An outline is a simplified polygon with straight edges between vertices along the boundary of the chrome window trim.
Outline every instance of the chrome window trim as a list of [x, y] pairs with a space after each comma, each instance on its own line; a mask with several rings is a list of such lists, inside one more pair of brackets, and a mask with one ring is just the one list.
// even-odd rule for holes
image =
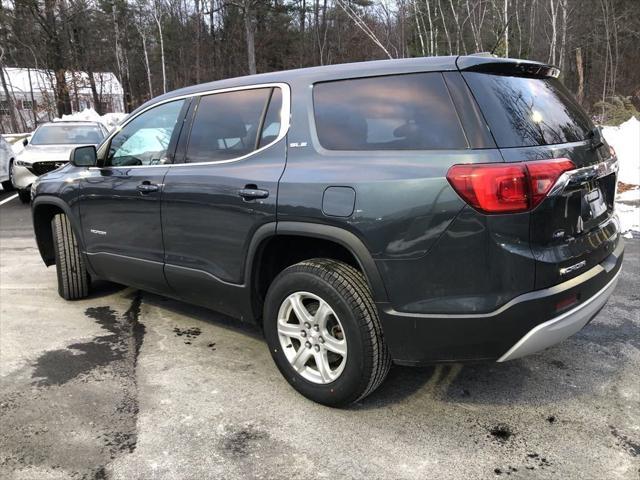
[[139, 112], [134, 116], [127, 118], [125, 122], [118, 126], [104, 142], [105, 149], [111, 142], [112, 138], [116, 135], [129, 123], [144, 113], [154, 108], [167, 103], [175, 101], [201, 97], [209, 95], [239, 91], [273, 87], [280, 88], [282, 93], [281, 122], [279, 134], [272, 142], [242, 156], [224, 160], [215, 160], [207, 162], [185, 163], [172, 163], [152, 165], [117, 166], [89, 167], [89, 170], [116, 169], [163, 168], [167, 168], [179, 166], [196, 166], [222, 164], [230, 163], [240, 161], [248, 158], [270, 147], [284, 138], [287, 134], [290, 126], [291, 104], [291, 92], [288, 84], [280, 82], [268, 83], [218, 89], [177, 96], [150, 105]]
[[549, 192], [547, 196], [554, 196], [561, 195], [567, 186], [597, 179], [618, 171], [619, 165], [617, 157], [613, 156], [608, 159], [597, 164], [584, 167], [562, 173], [554, 185]]

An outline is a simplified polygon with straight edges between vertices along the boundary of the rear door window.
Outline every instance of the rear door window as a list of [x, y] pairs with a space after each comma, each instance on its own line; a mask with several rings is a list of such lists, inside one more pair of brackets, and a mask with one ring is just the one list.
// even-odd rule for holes
[[276, 139], [280, 131], [280, 113], [282, 99], [279, 88], [260, 88], [258, 89], [241, 90], [204, 96], [200, 99], [193, 122], [187, 150], [187, 163], [194, 163], [227, 160], [244, 156]]
[[344, 80], [316, 84], [313, 91], [315, 121], [318, 138], [323, 147], [330, 150], [417, 150], [440, 149], [466, 149], [468, 145], [455, 109], [441, 73], [424, 73]]
[[554, 78], [541, 78], [521, 77], [471, 72], [464, 72], [464, 77], [471, 89], [489, 125], [497, 144], [501, 148], [549, 145], [581, 141], [587, 139], [593, 126], [591, 121], [560, 81]]
[[274, 88], [263, 124], [261, 135], [258, 146], [258, 148], [265, 146], [274, 141], [278, 137], [281, 127], [282, 91], [278, 88]]

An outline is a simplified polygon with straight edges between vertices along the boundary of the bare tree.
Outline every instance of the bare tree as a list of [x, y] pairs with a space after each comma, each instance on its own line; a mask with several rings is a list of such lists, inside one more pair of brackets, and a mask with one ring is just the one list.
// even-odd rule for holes
[[378, 38], [371, 28], [367, 24], [363, 16], [356, 11], [351, 5], [345, 2], [345, 0], [336, 0], [337, 3], [347, 15], [364, 34], [369, 38], [391, 59], [393, 57], [388, 50]]
[[557, 30], [558, 4], [559, 0], [549, 0], [549, 13], [551, 25], [551, 37], [550, 41], [549, 50], [548, 62], [552, 64], [556, 64], [557, 35]]
[[167, 85], [166, 66], [164, 44], [164, 37], [163, 33], [162, 22], [164, 11], [164, 6], [161, 0], [155, 0], [152, 9], [151, 14], [157, 26], [159, 39], [161, 56], [161, 60], [163, 87], [163, 93], [167, 93]]
[[233, 5], [240, 9], [243, 15], [243, 19], [247, 53], [247, 59], [249, 74], [255, 74], [256, 72], [255, 42], [256, 22], [256, 14], [255, 10], [260, 0], [226, 0], [225, 4]]
[[143, 2], [140, 2], [140, 9], [134, 21], [135, 28], [140, 36], [142, 41], [144, 60], [145, 69], [148, 88], [149, 98], [153, 98], [153, 89], [150, 65], [147, 44], [147, 34], [146, 27], [144, 21], [144, 6]]
[[509, 0], [504, 0], [503, 19], [504, 17], [504, 44], [505, 52], [504, 56], [509, 57]]
[[4, 58], [5, 54], [5, 49], [0, 45], [0, 80], [5, 96], [5, 100], [10, 119], [12, 129], [15, 132], [19, 131], [16, 115], [15, 103], [12, 94], [9, 90], [5, 76]]
[[[5, 49], [4, 64], [45, 70], [37, 74], [50, 78], [51, 89], [33, 84], [41, 111], [53, 116], [68, 113], [82, 103], [88, 85], [97, 110], [106, 103], [106, 87], [100, 84], [101, 72], [114, 72], [123, 86], [125, 110], [131, 110], [154, 94], [189, 84], [257, 72], [323, 64], [417, 55], [459, 54], [483, 51], [495, 45], [499, 54], [556, 63], [562, 70], [563, 80], [593, 114], [596, 101], [610, 101], [612, 96], [631, 95], [636, 108], [640, 108], [640, 69], [636, 68], [637, 46], [640, 36], [640, 18], [637, 14], [637, 0], [141, 0], [3, 0], [0, 4], [0, 45]], [[23, 117], [30, 121], [30, 114], [19, 107], [15, 114], [18, 128]], [[0, 119], [3, 130], [13, 129], [9, 114]], [[84, 86], [71, 78], [83, 79]], [[0, 84], [0, 96], [5, 96]]]
[[578, 82], [576, 94], [576, 97], [579, 102], [582, 102], [584, 98], [584, 70], [582, 53], [582, 49], [579, 47], [577, 47], [575, 52], [576, 56], [576, 70], [578, 78]]

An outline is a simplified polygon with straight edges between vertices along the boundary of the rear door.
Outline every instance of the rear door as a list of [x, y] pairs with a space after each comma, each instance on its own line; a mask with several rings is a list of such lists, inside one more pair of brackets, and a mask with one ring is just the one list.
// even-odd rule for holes
[[178, 153], [180, 164], [172, 166], [166, 176], [162, 204], [162, 218], [165, 253], [165, 275], [173, 290], [183, 299], [210, 307], [228, 314], [242, 316], [241, 312], [233, 310], [235, 302], [229, 301], [229, 296], [236, 294], [244, 281], [244, 270], [248, 248], [254, 234], [262, 225], [271, 224], [275, 228], [278, 181], [285, 167], [286, 149], [284, 138], [288, 124], [289, 101], [288, 86], [277, 84], [214, 93], [195, 99], [190, 132], [180, 139]]
[[484, 65], [462, 73], [482, 111], [505, 161], [515, 162], [565, 158], [572, 161], [576, 167], [562, 176], [545, 200], [531, 212], [530, 246], [536, 259], [536, 288], [546, 287], [580, 274], [599, 263], [615, 249], [618, 241], [618, 224], [613, 214], [616, 185], [617, 162], [598, 130], [565, 87], [555, 77], [556, 69], [535, 67], [528, 69], [513, 63], [511, 71], [509, 65], [499, 65], [499, 69]]
[[167, 285], [163, 273], [163, 262], [164, 252], [161, 227], [160, 206], [164, 178], [173, 159], [176, 142], [180, 132], [188, 101], [181, 99], [155, 106], [132, 119], [100, 149], [101, 167], [89, 169], [89, 175], [83, 179], [79, 203], [81, 220], [87, 255], [92, 267], [100, 277], [121, 283], [161, 293], [167, 291]]

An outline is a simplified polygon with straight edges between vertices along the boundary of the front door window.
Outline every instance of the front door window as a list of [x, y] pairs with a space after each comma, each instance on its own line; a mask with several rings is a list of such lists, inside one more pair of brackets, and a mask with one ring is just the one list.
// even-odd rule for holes
[[112, 138], [105, 165], [110, 166], [131, 166], [156, 165], [171, 163], [169, 146], [176, 131], [175, 127], [180, 116], [185, 100], [179, 100], [160, 105], [143, 113], [127, 124]]

